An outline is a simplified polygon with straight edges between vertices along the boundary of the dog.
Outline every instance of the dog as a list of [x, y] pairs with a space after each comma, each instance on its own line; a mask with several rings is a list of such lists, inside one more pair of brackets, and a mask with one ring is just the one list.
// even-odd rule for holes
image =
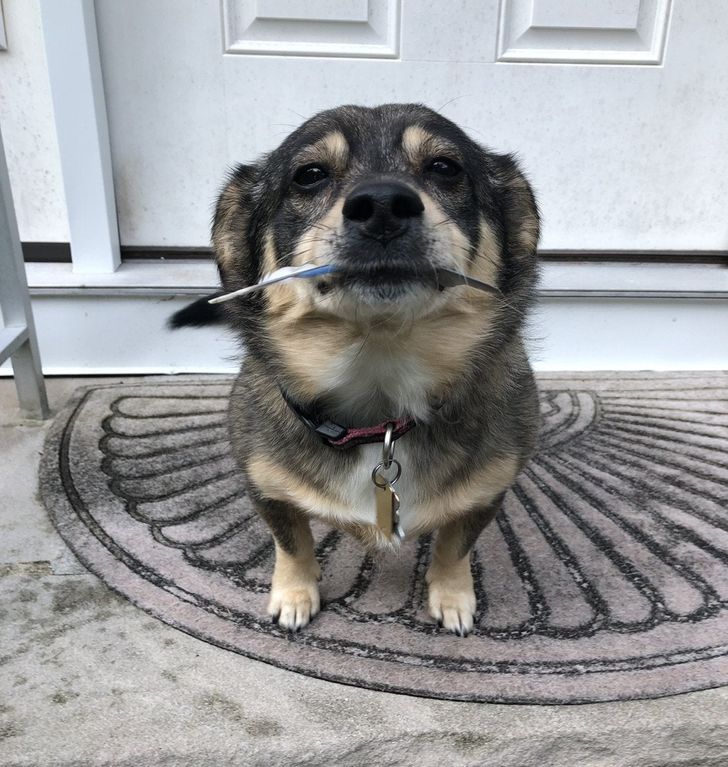
[[[469, 552], [534, 449], [540, 419], [536, 387], [522, 339], [523, 319], [533, 302], [538, 273], [539, 214], [532, 189], [513, 156], [487, 151], [447, 118], [420, 104], [388, 104], [376, 107], [344, 106], [314, 115], [256, 164], [236, 166], [220, 193], [212, 227], [212, 240], [224, 294], [252, 285], [282, 266], [333, 264], [335, 271], [312, 279], [291, 279], [214, 306], [204, 298], [175, 314], [172, 327], [226, 322], [240, 335], [247, 353], [230, 397], [229, 416], [231, 447], [247, 482], [250, 499], [272, 532], [276, 555], [267, 612], [287, 630], [298, 631], [320, 611], [318, 564], [308, 518], [318, 518], [353, 535], [373, 550], [396, 550], [401, 539], [436, 531], [427, 575], [429, 615], [448, 631], [466, 637], [473, 629], [476, 606]], [[444, 288], [436, 278], [440, 267], [493, 286], [493, 292], [479, 291], [467, 284]]]

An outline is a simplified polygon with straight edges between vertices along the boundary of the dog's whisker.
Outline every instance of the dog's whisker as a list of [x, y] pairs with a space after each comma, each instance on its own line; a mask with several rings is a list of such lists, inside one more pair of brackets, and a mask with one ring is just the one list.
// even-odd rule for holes
[[446, 218], [433, 224], [433, 228], [436, 228], [445, 225], [449, 224], [453, 224], [455, 223], [452, 218], [448, 217]]
[[461, 94], [463, 95], [456, 96], [450, 99], [437, 109], [438, 112], [442, 112], [446, 107], [450, 105], [456, 101], [466, 98], [472, 98], [472, 95], [468, 94]]
[[322, 223], [312, 223], [308, 225], [312, 228], [323, 231], [333, 232], [334, 228], [330, 226], [326, 225]]

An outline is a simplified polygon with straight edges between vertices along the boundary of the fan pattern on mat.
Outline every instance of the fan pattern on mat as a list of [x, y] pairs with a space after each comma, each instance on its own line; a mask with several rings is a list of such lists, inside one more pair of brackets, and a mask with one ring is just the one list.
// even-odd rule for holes
[[[586, 638], [604, 630], [625, 634], [643, 632], [665, 623], [695, 623], [717, 615], [728, 601], [728, 468], [724, 451], [728, 432], [726, 401], [690, 397], [690, 391], [606, 391], [546, 390], [541, 395], [543, 425], [538, 452], [507, 496], [501, 513], [475, 546], [473, 569], [480, 609], [476, 632], [491, 639], [512, 641], [533, 636], [566, 639]], [[113, 402], [100, 445], [112, 492], [124, 500], [128, 514], [148, 526], [157, 542], [180, 551], [191, 566], [221, 574], [246, 591], [267, 592], [274, 555], [269, 533], [248, 502], [228, 446], [226, 428], [228, 386], [204, 386], [198, 395], [189, 393], [125, 394]], [[376, 561], [338, 532], [317, 524], [318, 556], [323, 569], [322, 594], [325, 608], [356, 622], [397, 623], [412, 631], [428, 633], [437, 631], [422, 609], [430, 538], [421, 537], [409, 562]], [[408, 588], [394, 592], [385, 585], [394, 568], [410, 567]], [[341, 567], [354, 559], [357, 566]]]

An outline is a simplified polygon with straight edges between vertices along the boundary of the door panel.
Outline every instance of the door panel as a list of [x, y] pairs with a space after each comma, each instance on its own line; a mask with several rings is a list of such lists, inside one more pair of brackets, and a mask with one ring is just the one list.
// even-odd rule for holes
[[634, 64], [659, 64], [662, 60], [670, 7], [670, 0], [558, 0], [507, 0], [503, 3], [500, 19], [498, 61], [513, 61]]
[[399, 0], [309, 0], [305, 3], [293, 0], [222, 0], [225, 53], [310, 55], [333, 56], [397, 57], [399, 48]]
[[537, 191], [544, 218], [543, 249], [608, 250], [725, 250], [728, 246], [728, 154], [728, 107], [725, 42], [728, 37], [728, 14], [719, 0], [692, 3], [682, 0], [597, 0], [593, 2], [526, 0], [372, 0], [366, 2], [255, 0], [96, 0], [122, 241], [126, 245], [198, 246], [208, 244], [211, 207], [227, 166], [238, 161], [249, 161], [278, 144], [290, 130], [315, 111], [343, 103], [424, 102], [461, 124], [476, 140], [498, 151], [516, 151]]

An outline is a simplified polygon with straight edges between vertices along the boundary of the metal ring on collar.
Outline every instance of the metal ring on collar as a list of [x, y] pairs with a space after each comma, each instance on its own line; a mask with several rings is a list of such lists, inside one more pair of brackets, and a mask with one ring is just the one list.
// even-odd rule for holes
[[395, 442], [393, 438], [395, 427], [395, 423], [388, 423], [384, 437], [383, 446], [382, 462], [384, 465], [384, 469], [388, 471], [393, 461]]
[[396, 459], [392, 459], [390, 463], [390, 468], [393, 464], [396, 468], [396, 473], [393, 479], [387, 480], [378, 473], [382, 469], [386, 469], [383, 461], [377, 464], [372, 471], [372, 480], [376, 486], [382, 489], [395, 484], [401, 476], [402, 468], [400, 463]]

